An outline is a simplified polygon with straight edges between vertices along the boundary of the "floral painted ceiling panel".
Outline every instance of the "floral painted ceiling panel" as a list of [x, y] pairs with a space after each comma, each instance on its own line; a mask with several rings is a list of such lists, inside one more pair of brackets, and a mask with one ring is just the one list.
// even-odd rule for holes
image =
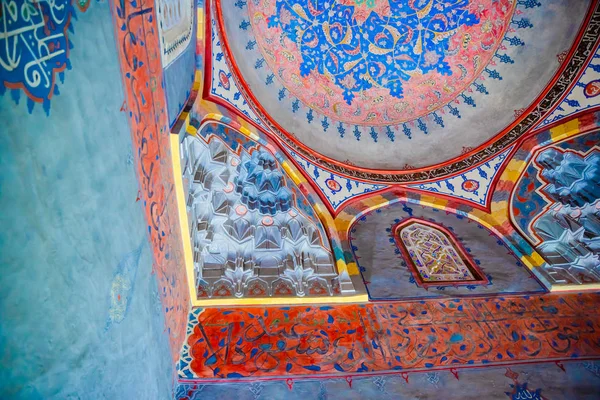
[[[293, 94], [316, 111], [333, 119], [360, 125], [391, 125], [424, 116], [450, 102], [478, 77], [492, 57], [510, 23], [515, 5], [511, 0], [492, 1], [424, 2], [393, 2], [384, 1], [356, 4], [354, 0], [304, 2], [300, 4], [281, 0], [276, 2], [248, 2], [248, 9], [257, 42], [271, 70], [278, 72], [282, 84]], [[281, 40], [270, 40], [275, 36], [280, 36]]]
[[[583, 55], [596, 43], [595, 34], [579, 36], [580, 29], [593, 29], [586, 19], [588, 13], [594, 19], [595, 1], [566, 2], [562, 0], [463, 0], [450, 2], [437, 0], [362, 1], [348, 0], [241, 0], [226, 4], [225, 0], [212, 0], [226, 59], [233, 65], [233, 76], [250, 105], [268, 128], [295, 151], [312, 162], [334, 171], [364, 180], [387, 182], [407, 182], [432, 179], [457, 172], [504, 150], [523, 133], [542, 120], [544, 111], [538, 110], [537, 117], [528, 119], [525, 110], [547, 96], [546, 106], [556, 104], [567, 90], [570, 77], [556, 90], [545, 92], [552, 79], [566, 67], [575, 75], [584, 68], [586, 56], [570, 58], [565, 55], [573, 48]], [[484, 155], [478, 147], [490, 140], [498, 140], [498, 145], [488, 146]], [[500, 137], [510, 134], [511, 139], [500, 141]]]

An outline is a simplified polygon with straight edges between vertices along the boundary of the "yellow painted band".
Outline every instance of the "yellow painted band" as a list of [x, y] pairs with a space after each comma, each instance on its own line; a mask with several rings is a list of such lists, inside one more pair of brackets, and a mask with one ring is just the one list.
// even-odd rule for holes
[[185, 196], [184, 191], [180, 159], [179, 140], [179, 135], [171, 133], [170, 138], [175, 190], [178, 212], [181, 238], [183, 246], [183, 254], [190, 296], [192, 304], [197, 297], [195, 282], [193, 262], [193, 255], [190, 238], [187, 229], [189, 225], [187, 216]]
[[359, 275], [359, 269], [356, 263], [355, 262], [351, 262], [346, 264], [346, 269], [349, 275]]
[[186, 128], [186, 133], [190, 134], [191, 135], [196, 136], [197, 134], [197, 128], [191, 125], [188, 125]]
[[558, 126], [550, 129], [551, 138], [553, 142], [556, 142], [573, 135], [580, 131], [579, 126], [579, 120], [577, 118], [572, 120]]
[[549, 288], [550, 292], [555, 293], [559, 292], [574, 291], [578, 292], [578, 293], [586, 291], [595, 291], [600, 289], [600, 283], [587, 283], [583, 285], [575, 284], [569, 284], [553, 285]]
[[348, 296], [314, 297], [285, 297], [263, 298], [243, 298], [239, 299], [235, 298], [211, 299], [192, 299], [192, 307], [223, 306], [238, 306], [243, 305], [247, 306], [252, 305], [260, 306], [267, 305], [280, 305], [319, 304], [361, 303], [365, 303], [369, 301], [367, 293], [363, 294]]

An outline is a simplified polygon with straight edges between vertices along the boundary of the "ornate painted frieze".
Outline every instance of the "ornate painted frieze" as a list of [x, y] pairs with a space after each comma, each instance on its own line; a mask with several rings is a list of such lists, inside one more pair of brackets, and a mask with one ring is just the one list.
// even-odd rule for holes
[[[286, 381], [291, 389], [292, 377], [341, 377], [350, 385], [352, 378], [382, 374], [401, 376], [408, 382], [408, 373], [445, 369], [454, 373], [457, 379], [462, 373], [461, 368], [505, 366], [509, 363], [524, 363], [600, 357], [598, 294], [578, 294], [535, 296], [502, 296], [491, 298], [430, 299], [416, 302], [380, 302], [363, 305], [325, 306], [248, 307], [231, 309], [213, 308], [191, 312], [188, 333], [178, 371], [180, 379], [200, 384], [213, 382], [226, 383], [242, 378]], [[521, 386], [516, 392], [525, 394], [527, 389]], [[513, 396], [513, 399], [534, 398]], [[588, 379], [597, 379], [591, 373]]]

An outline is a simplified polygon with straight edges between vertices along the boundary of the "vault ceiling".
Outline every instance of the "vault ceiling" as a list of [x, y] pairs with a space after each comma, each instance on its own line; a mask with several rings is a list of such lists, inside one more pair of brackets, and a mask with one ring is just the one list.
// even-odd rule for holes
[[567, 69], [575, 76], [585, 65], [575, 56], [587, 45], [578, 33], [585, 27], [589, 1], [559, 1], [467, 0], [451, 2], [433, 0], [356, 2], [352, 0], [271, 1], [265, 0], [237, 1], [234, 7], [222, 7], [218, 0], [215, 4], [215, 28], [236, 83], [259, 126], [276, 135], [290, 148], [315, 164], [348, 176], [372, 181], [405, 182], [435, 178], [471, 168], [484, 160], [509, 148], [512, 143], [542, 121], [538, 106], [543, 99], [546, 109], [558, 103], [567, 90], [568, 83], [560, 85], [556, 78]]

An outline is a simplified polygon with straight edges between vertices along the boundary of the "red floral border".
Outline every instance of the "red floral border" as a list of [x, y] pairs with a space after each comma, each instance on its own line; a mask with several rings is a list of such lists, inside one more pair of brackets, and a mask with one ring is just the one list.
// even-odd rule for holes
[[183, 258], [182, 238], [180, 234], [171, 159], [168, 121], [164, 88], [157, 23], [154, 0], [136, 2], [113, 0], [110, 5], [113, 12], [115, 36], [127, 106], [125, 110], [129, 115], [135, 159], [140, 188], [139, 200], [143, 202], [154, 259], [153, 272], [157, 277], [161, 301], [165, 312], [165, 330], [169, 337], [173, 361], [177, 360], [184, 340], [190, 301]]

